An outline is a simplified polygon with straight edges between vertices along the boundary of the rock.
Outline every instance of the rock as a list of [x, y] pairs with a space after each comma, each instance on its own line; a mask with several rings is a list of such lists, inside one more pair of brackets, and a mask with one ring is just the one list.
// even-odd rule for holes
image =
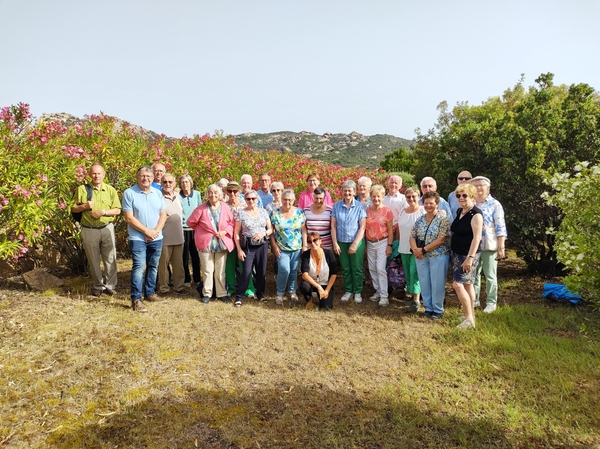
[[31, 289], [39, 291], [45, 291], [52, 288], [58, 287], [63, 285], [63, 281], [60, 279], [48, 273], [44, 269], [38, 268], [31, 271], [24, 273], [23, 276], [25, 282]]

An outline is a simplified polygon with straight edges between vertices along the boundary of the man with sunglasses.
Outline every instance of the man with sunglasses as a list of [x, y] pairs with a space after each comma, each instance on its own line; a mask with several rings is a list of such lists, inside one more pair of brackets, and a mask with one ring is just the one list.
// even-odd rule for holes
[[[450, 221], [453, 222], [457, 210], [460, 206], [456, 197], [454, 189], [448, 196], [448, 202], [450, 206], [451, 214]], [[471, 172], [467, 171], [461, 171], [457, 177], [457, 185], [465, 184], [470, 182], [472, 178]]]
[[181, 197], [175, 192], [176, 182], [174, 175], [166, 172], [161, 179], [163, 197], [165, 204], [167, 217], [162, 231], [163, 235], [163, 241], [161, 255], [159, 261], [159, 290], [161, 294], [165, 294], [169, 293], [170, 289], [169, 283], [170, 273], [173, 287], [176, 293], [180, 294], [187, 293], [184, 286], [185, 278], [183, 263], [184, 232], [182, 219], [183, 211]]

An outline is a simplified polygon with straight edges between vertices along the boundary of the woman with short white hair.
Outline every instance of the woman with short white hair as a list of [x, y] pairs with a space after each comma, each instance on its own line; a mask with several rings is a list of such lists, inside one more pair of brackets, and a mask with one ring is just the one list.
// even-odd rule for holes
[[480, 261], [478, 265], [474, 284], [475, 294], [475, 307], [480, 307], [480, 301], [481, 271], [486, 277], [486, 302], [485, 313], [493, 313], [497, 307], [498, 286], [497, 279], [497, 270], [498, 260], [505, 258], [505, 241], [507, 233], [503, 208], [499, 201], [490, 195], [490, 189], [491, 183], [488, 177], [477, 176], [470, 181], [477, 191], [475, 200], [477, 206], [483, 214], [483, 228]]
[[370, 193], [372, 185], [372, 180], [365, 176], [361, 176], [357, 182], [357, 189], [358, 193], [354, 198], [359, 201], [367, 207], [371, 205], [371, 198]]

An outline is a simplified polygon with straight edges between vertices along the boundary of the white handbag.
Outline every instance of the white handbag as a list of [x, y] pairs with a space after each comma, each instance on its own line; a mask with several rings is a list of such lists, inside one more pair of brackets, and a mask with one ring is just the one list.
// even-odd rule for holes
[[492, 225], [485, 227], [483, 233], [481, 244], [481, 249], [487, 251], [497, 251], [497, 238], [496, 229], [493, 223]]

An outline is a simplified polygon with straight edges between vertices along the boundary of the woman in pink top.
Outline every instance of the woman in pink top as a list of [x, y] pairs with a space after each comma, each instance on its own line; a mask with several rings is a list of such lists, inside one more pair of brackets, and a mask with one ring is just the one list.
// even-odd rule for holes
[[[304, 209], [310, 206], [313, 202], [313, 193], [320, 184], [320, 179], [315, 173], [310, 173], [307, 178], [308, 190], [303, 192], [299, 195], [298, 202], [298, 206], [300, 209]], [[330, 194], [326, 190], [325, 195], [325, 199], [324, 201], [325, 205], [333, 206], [333, 202]]]
[[365, 231], [367, 255], [369, 270], [375, 292], [369, 299], [373, 301], [379, 301], [379, 306], [386, 306], [389, 304], [388, 295], [388, 284], [386, 268], [387, 258], [392, 253], [393, 233], [393, 213], [389, 208], [383, 205], [383, 199], [385, 195], [385, 188], [380, 185], [376, 185], [371, 188], [371, 205], [366, 208], [367, 212], [366, 226]]
[[225, 269], [228, 252], [233, 250], [234, 218], [229, 206], [221, 200], [223, 196], [221, 188], [216, 184], [211, 184], [207, 190], [207, 202], [202, 204], [195, 209], [185, 223], [195, 231], [195, 241], [200, 257], [203, 286], [201, 295], [203, 304], [209, 302], [213, 292], [213, 275], [216, 282], [216, 296], [222, 301], [228, 300], [227, 291], [225, 285]]

